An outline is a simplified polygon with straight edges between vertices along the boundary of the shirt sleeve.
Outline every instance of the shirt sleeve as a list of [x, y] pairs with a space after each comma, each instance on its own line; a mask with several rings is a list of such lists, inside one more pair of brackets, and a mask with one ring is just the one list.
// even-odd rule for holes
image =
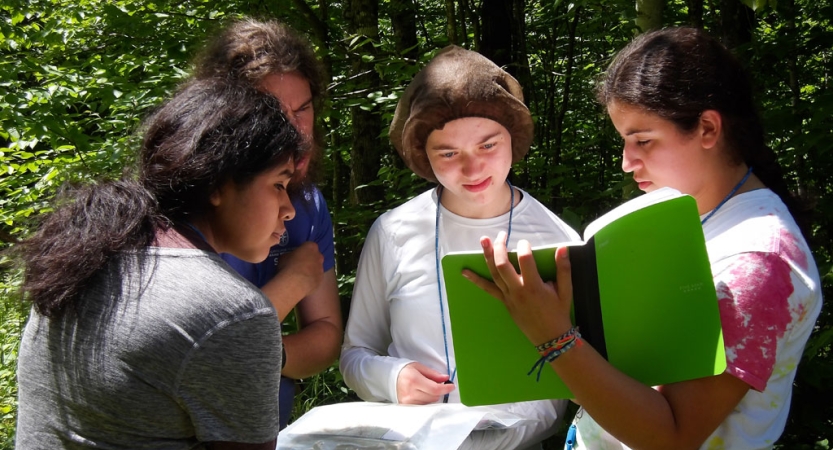
[[281, 345], [280, 325], [272, 309], [249, 313], [238, 320], [220, 324], [198, 342], [182, 367], [177, 388], [178, 400], [191, 417], [197, 440], [202, 441], [223, 441], [249, 443], [264, 443], [276, 438], [279, 429], [278, 400], [280, 377]]
[[357, 393], [360, 398], [366, 401], [382, 401], [398, 403], [396, 392], [396, 380], [403, 367], [414, 361], [388, 356], [388, 349], [392, 341], [391, 332], [390, 306], [387, 296], [388, 281], [384, 269], [386, 261], [382, 253], [384, 245], [384, 235], [378, 220], [371, 228], [361, 253], [356, 278], [340, 361], [340, 368], [346, 384]]
[[773, 371], [779, 346], [792, 320], [789, 299], [794, 294], [796, 285], [793, 272], [788, 263], [774, 253], [762, 252], [741, 253], [713, 267], [727, 359], [727, 371], [748, 384], [755, 390], [763, 391]]
[[335, 266], [334, 251], [334, 236], [332, 220], [325, 200], [320, 190], [315, 187], [315, 203], [316, 213], [314, 219], [314, 226], [312, 240], [317, 243], [320, 252], [324, 257], [323, 270], [326, 272]]

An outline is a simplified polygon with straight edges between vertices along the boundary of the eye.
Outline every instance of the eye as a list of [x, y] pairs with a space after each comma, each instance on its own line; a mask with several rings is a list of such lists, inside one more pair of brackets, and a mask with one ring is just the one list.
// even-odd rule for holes
[[483, 144], [482, 147], [487, 150], [490, 149], [494, 148], [497, 144], [496, 142], [488, 142], [490, 143]]
[[276, 183], [274, 186], [277, 190], [281, 191], [285, 191], [287, 188], [287, 182], [284, 182], [280, 183]]
[[455, 153], [453, 152], [445, 152], [439, 154], [440, 158], [449, 158], [453, 157]]
[[638, 140], [637, 143], [637, 145], [642, 146], [644, 146], [648, 145], [651, 141], [652, 140]]
[[312, 103], [311, 102], [307, 102], [299, 107], [299, 108], [293, 111], [296, 114], [312, 111], [313, 107]]

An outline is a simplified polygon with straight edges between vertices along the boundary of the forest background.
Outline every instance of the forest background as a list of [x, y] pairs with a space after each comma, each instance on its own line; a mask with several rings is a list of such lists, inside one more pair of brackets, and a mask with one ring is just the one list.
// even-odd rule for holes
[[[10, 249], [32, 230], [40, 216], [50, 210], [49, 201], [61, 184], [117, 176], [134, 161], [137, 125], [188, 76], [193, 53], [228, 20], [242, 15], [281, 19], [309, 37], [327, 70], [328, 97], [317, 113], [326, 144], [319, 180], [334, 219], [339, 285], [345, 316], [349, 305], [357, 258], [369, 226], [378, 215], [431, 187], [405, 167], [386, 138], [396, 102], [407, 83], [438, 49], [452, 43], [479, 51], [504, 67], [520, 81], [536, 123], [534, 144], [526, 159], [513, 167], [512, 179], [580, 231], [586, 223], [637, 193], [631, 178], [621, 172], [621, 141], [593, 95], [595, 81], [614, 53], [642, 30], [676, 24], [704, 27], [734, 50], [751, 71], [771, 146], [777, 151], [794, 191], [814, 200], [816, 215], [809, 240], [822, 275], [825, 299], [833, 299], [833, 199], [830, 195], [833, 172], [833, 85], [833, 6], [826, 0], [447, 0], [263, 0], [259, 1], [137, 0], [0, 0], [0, 250]], [[828, 449], [833, 439], [833, 307], [826, 303], [799, 367], [789, 424], [776, 449]], [[18, 297], [21, 270], [8, 255], [0, 257], [0, 450], [13, 448], [16, 411], [16, 358], [21, 330], [29, 309]], [[356, 399], [334, 367], [303, 382], [295, 407], [295, 417], [317, 405]], [[545, 444], [545, 448], [560, 448], [564, 430]], [[296, 326], [291, 314], [286, 329]]]

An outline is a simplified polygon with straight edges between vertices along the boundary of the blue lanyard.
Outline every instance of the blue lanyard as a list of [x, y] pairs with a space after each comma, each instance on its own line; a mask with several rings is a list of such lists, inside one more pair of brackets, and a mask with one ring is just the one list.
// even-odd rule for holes
[[[441, 209], [441, 198], [444, 186], [440, 185], [437, 189], [437, 198], [435, 228], [435, 256], [437, 281], [442, 328], [447, 372], [449, 376], [448, 382], [452, 382], [456, 373], [456, 368], [452, 371], [450, 367], [450, 360], [448, 348], [447, 333], [444, 316], [444, 310], [440, 269], [439, 240], [440, 211]], [[507, 180], [510, 190], [510, 200], [509, 221], [507, 235], [505, 243], [508, 247], [511, 231], [514, 207], [514, 189], [511, 183]], [[449, 394], [445, 394], [443, 398], [443, 403], [447, 403]]]
[[199, 229], [189, 222], [186, 221], [185, 224], [191, 229], [195, 232], [196, 232], [199, 237], [207, 244], [208, 244], [208, 242], [205, 236]]
[[745, 175], [740, 181], [718, 205], [701, 221], [701, 226], [703, 225], [733, 196], [748, 179], [752, 172], [752, 167], [749, 167]]

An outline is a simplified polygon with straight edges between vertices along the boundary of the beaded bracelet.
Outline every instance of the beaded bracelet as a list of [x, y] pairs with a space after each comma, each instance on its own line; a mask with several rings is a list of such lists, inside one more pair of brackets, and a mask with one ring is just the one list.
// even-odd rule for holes
[[570, 349], [581, 345], [580, 334], [577, 327], [573, 327], [564, 334], [552, 340], [536, 346], [536, 350], [541, 354], [541, 358], [538, 359], [527, 375], [531, 375], [537, 368], [537, 381], [540, 381], [541, 372], [545, 364], [551, 362]]

